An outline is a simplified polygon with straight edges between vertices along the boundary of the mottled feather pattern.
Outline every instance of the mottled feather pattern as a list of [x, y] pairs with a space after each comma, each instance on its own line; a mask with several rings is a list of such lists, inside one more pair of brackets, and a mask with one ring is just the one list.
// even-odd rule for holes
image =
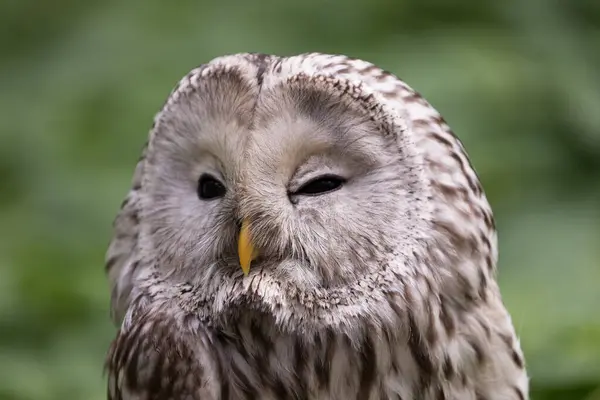
[[129, 304], [129, 297], [139, 261], [136, 252], [139, 230], [139, 201], [142, 175], [145, 158], [145, 148], [143, 154], [138, 163], [132, 181], [132, 189], [122, 203], [120, 211], [113, 224], [115, 234], [107, 252], [106, 271], [112, 284], [111, 303], [111, 317], [116, 324], [120, 322]]
[[[121, 327], [107, 357], [108, 399], [459, 399], [528, 399], [528, 383], [522, 352], [496, 283], [497, 241], [493, 213], [461, 142], [434, 108], [404, 82], [372, 64], [348, 57], [314, 53], [286, 58], [257, 54], [243, 54], [221, 57], [188, 73], [172, 92], [155, 121], [129, 193], [116, 220], [114, 237], [108, 250], [106, 266], [112, 289], [113, 319]], [[369, 202], [351, 222], [339, 222], [320, 208], [306, 210], [306, 229], [280, 210], [278, 186], [252, 171], [271, 171], [278, 153], [297, 150], [289, 135], [300, 123], [302, 140], [330, 144], [330, 137], [349, 136], [341, 150], [360, 155], [360, 162], [372, 166], [373, 174], [360, 178], [368, 184], [379, 183], [386, 191], [369, 190]], [[199, 164], [193, 130], [212, 130], [213, 125], [221, 127], [219, 145], [240, 156], [220, 161], [234, 173], [224, 178], [238, 189], [218, 211], [220, 225], [194, 221], [198, 208], [187, 191], [188, 173]], [[238, 215], [249, 218], [255, 227], [255, 240], [266, 254], [246, 278], [237, 267], [234, 248]], [[329, 223], [346, 233], [330, 245]], [[347, 194], [354, 203], [367, 198], [360, 188]], [[249, 127], [239, 140], [225, 133]]]

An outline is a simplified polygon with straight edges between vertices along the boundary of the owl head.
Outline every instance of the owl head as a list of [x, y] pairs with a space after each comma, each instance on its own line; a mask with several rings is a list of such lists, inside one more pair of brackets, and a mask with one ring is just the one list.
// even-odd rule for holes
[[182, 309], [195, 310], [205, 318], [216, 321], [251, 311], [269, 314], [281, 327], [314, 327], [329, 324], [352, 326], [354, 318], [375, 311], [383, 316], [390, 307], [388, 298], [402, 294], [407, 284], [419, 295], [478, 296], [481, 284], [490, 280], [495, 263], [495, 233], [489, 206], [463, 148], [438, 113], [403, 81], [369, 63], [341, 56], [310, 54], [286, 58], [253, 54], [240, 54], [216, 59], [190, 72], [176, 87], [156, 117], [129, 194], [115, 223], [116, 233], [106, 258], [113, 289], [113, 307], [118, 321], [137, 291], [174, 294]]

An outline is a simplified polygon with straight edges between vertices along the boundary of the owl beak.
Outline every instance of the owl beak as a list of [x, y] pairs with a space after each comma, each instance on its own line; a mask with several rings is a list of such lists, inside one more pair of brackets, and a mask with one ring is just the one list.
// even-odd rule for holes
[[248, 221], [244, 220], [240, 231], [238, 243], [238, 254], [241, 266], [243, 273], [247, 276], [249, 272], [251, 262], [259, 255], [253, 244], [251, 240]]

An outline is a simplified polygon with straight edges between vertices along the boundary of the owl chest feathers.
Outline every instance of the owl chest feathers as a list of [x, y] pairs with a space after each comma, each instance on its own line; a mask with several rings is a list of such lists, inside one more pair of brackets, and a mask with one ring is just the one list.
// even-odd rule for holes
[[468, 327], [458, 327], [459, 322], [471, 324], [480, 316], [452, 316], [456, 331], [452, 340], [443, 332], [437, 332], [437, 343], [431, 341], [431, 334], [423, 324], [428, 318], [425, 314], [410, 316], [389, 326], [375, 326], [363, 330], [361, 335], [353, 338], [329, 328], [311, 335], [280, 332], [269, 320], [246, 319], [226, 328], [211, 328], [192, 317], [175, 320], [160, 312], [142, 312], [130, 321], [129, 326], [121, 331], [111, 349], [107, 363], [109, 379], [109, 399], [157, 399], [232, 399], [485, 399], [525, 399], [526, 381], [521, 354], [508, 333], [490, 331], [482, 336]]
[[[518, 379], [511, 386], [507, 381], [491, 383], [487, 379], [500, 376], [495, 370], [506, 368], [509, 376], [505, 379], [513, 379], [519, 375], [510, 376], [510, 371], [518, 368], [512, 360], [504, 365], [504, 359], [480, 355], [477, 351], [488, 351], [487, 344], [481, 344], [482, 349], [471, 350], [471, 355], [451, 360], [448, 354], [434, 346], [430, 347], [413, 320], [408, 325], [382, 328], [373, 327], [357, 339], [328, 330], [311, 336], [303, 335], [270, 335], [256, 325], [241, 326], [232, 337], [226, 338], [220, 333], [214, 335], [226, 373], [230, 380], [227, 395], [233, 399], [369, 399], [373, 400], [396, 399], [520, 399], [525, 397], [520, 389]], [[479, 346], [465, 341], [464, 346]], [[506, 347], [498, 350], [509, 352]]]

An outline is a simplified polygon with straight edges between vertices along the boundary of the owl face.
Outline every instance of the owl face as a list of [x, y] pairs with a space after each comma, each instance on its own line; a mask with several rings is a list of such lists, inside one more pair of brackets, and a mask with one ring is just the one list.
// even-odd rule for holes
[[313, 53], [285, 58], [265, 55], [243, 54], [221, 57], [191, 71], [175, 88], [156, 117], [144, 153], [137, 166], [132, 187], [115, 222], [115, 234], [107, 253], [106, 267], [111, 281], [113, 320], [121, 322], [135, 299], [151, 298], [212, 323], [231, 326], [241, 316], [269, 316], [279, 330], [294, 332], [319, 332], [331, 328], [354, 337], [374, 323], [384, 324], [429, 299], [443, 299], [464, 305], [484, 298], [495, 289], [496, 233], [491, 209], [462, 145], [436, 110], [403, 81], [370, 63], [348, 57]]
[[218, 270], [220, 274], [243, 277], [240, 265], [251, 261], [250, 275], [259, 271], [277, 281], [305, 289], [349, 284], [378, 268], [385, 259], [398, 252], [399, 238], [410, 236], [411, 222], [410, 217], [419, 183], [411, 157], [401, 148], [396, 132], [369, 114], [368, 101], [358, 101], [333, 86], [301, 76], [257, 88], [257, 83], [235, 68], [202, 78], [197, 89], [181, 97], [159, 116], [149, 147], [144, 183], [147, 195], [143, 204], [142, 219], [145, 223], [142, 234], [157, 265], [164, 271], [176, 271], [190, 280], [201, 280]]

